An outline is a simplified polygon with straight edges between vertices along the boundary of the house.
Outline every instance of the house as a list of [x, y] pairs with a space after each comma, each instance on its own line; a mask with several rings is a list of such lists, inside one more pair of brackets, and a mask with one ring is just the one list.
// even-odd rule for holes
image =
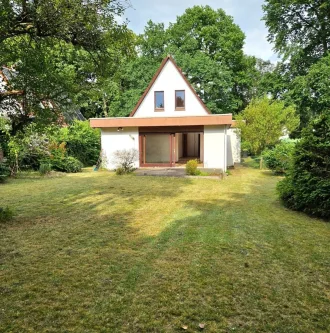
[[[10, 67], [2, 66], [0, 69], [0, 117], [8, 118], [9, 117], [19, 117], [25, 114], [24, 107], [24, 98], [25, 92], [22, 90], [13, 89], [12, 85], [12, 81], [17, 77], [18, 73], [14, 67]], [[85, 120], [85, 118], [77, 107], [73, 105], [69, 105], [65, 107], [59, 107], [54, 101], [45, 99], [38, 102], [37, 105], [40, 109], [48, 109], [53, 111], [57, 114], [58, 118], [58, 124], [64, 125], [69, 122], [71, 122], [76, 119], [81, 120]], [[27, 116], [33, 122], [34, 116], [31, 112]]]
[[103, 152], [106, 156], [108, 169], [114, 169], [115, 165], [112, 156], [115, 151], [133, 148], [139, 150], [139, 159], [136, 163], [135, 167], [173, 167], [184, 164], [188, 160], [197, 158], [204, 168], [221, 169], [226, 172], [227, 167], [240, 162], [240, 140], [233, 126], [232, 114], [223, 114], [219, 115], [211, 114], [207, 107], [199, 97], [172, 57], [168, 56], [163, 61], [146, 90], [131, 113], [129, 117], [95, 118], [90, 120], [90, 125], [94, 128], [101, 128], [101, 143]]

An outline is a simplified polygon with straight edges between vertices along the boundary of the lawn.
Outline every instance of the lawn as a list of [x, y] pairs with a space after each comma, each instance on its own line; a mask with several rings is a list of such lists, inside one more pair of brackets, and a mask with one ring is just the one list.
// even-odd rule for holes
[[197, 332], [199, 323], [205, 323], [205, 332], [330, 332], [330, 224], [284, 208], [277, 200], [275, 189], [278, 178], [267, 172], [248, 168], [239, 168], [224, 180], [121, 176], [108, 172], [94, 172], [87, 170], [82, 173], [50, 178], [27, 176], [0, 186], [1, 205], [9, 205], [15, 209], [16, 217], [11, 223], [0, 226], [0, 332]]

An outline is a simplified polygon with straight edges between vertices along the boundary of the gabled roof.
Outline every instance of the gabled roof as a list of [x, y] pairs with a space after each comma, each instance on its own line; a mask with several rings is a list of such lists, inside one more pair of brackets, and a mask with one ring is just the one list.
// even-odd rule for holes
[[175, 67], [188, 86], [196, 97], [199, 102], [207, 113], [211, 115], [211, 113], [199, 96], [197, 94], [195, 90], [192, 86], [188, 80], [183, 74], [181, 70], [178, 66], [173, 58], [169, 54], [162, 62], [159, 68], [152, 79], [150, 83], [131, 113], [130, 113], [129, 117], [133, 117], [145, 98], [165, 66], [168, 61], [172, 62], [172, 63]]

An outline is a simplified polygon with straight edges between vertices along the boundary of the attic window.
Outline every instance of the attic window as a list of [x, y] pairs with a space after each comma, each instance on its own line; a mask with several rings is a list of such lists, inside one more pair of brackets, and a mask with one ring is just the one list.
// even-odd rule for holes
[[175, 93], [175, 110], [185, 110], [185, 91], [183, 90], [176, 90]]
[[155, 91], [155, 111], [164, 111], [164, 91]]

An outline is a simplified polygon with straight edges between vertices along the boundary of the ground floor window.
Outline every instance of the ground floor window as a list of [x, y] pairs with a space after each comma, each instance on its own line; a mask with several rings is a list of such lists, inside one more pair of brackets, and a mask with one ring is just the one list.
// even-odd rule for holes
[[140, 134], [140, 166], [182, 166], [186, 164], [188, 160], [197, 159], [201, 164], [203, 163], [204, 147], [203, 132], [189, 132], [187, 133], [150, 133]]
[[170, 163], [170, 138], [168, 134], [150, 134], [145, 136], [145, 162], [148, 163]]

